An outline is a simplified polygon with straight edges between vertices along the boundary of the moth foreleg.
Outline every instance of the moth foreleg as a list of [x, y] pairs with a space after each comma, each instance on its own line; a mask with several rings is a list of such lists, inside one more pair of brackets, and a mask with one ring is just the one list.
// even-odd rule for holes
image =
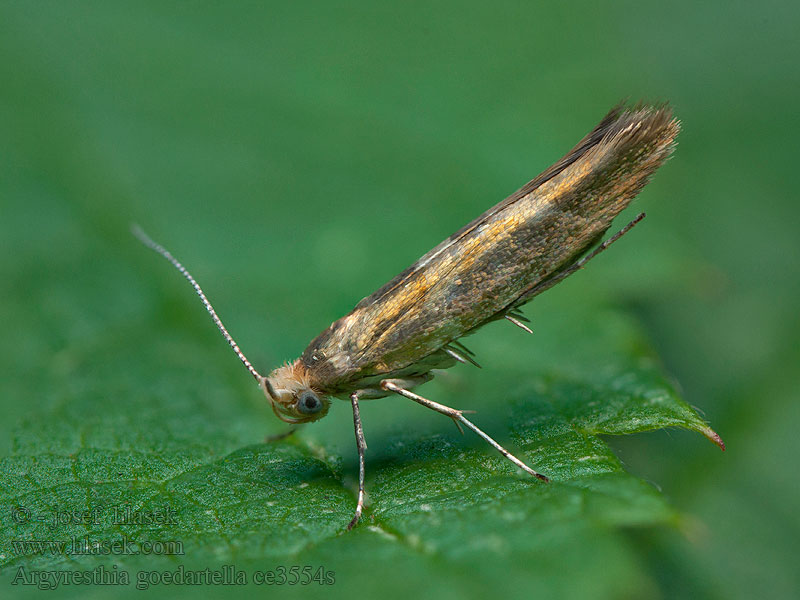
[[358, 400], [358, 392], [353, 392], [350, 397], [353, 412], [354, 426], [359, 462], [359, 480], [357, 505], [354, 517], [347, 526], [347, 530], [352, 529], [358, 522], [362, 514], [365, 498], [365, 451], [367, 447], [364, 436], [360, 416]]
[[464, 412], [471, 412], [451, 408], [413, 393], [399, 386], [391, 380], [385, 380], [380, 383], [382, 388], [412, 400], [426, 407], [436, 411], [451, 418], [458, 423], [462, 424], [471, 429], [497, 450], [505, 457], [522, 469], [532, 475], [544, 481], [550, 481], [547, 477], [537, 472], [513, 455], [497, 442], [465, 417], [463, 415]]
[[271, 435], [265, 438], [265, 443], [271, 443], [279, 441], [287, 438], [294, 434], [297, 431], [298, 427], [290, 427], [283, 432]]

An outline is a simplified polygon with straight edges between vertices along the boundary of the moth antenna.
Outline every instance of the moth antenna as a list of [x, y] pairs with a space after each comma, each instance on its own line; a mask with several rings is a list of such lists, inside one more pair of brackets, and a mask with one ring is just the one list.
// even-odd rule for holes
[[230, 346], [244, 365], [252, 375], [259, 383], [264, 380], [260, 373], [256, 370], [240, 349], [238, 345], [229, 333], [202, 289], [195, 279], [181, 263], [173, 257], [171, 253], [162, 246], [153, 240], [136, 224], [131, 224], [131, 233], [144, 245], [158, 253], [166, 259], [189, 281], [216, 325]]

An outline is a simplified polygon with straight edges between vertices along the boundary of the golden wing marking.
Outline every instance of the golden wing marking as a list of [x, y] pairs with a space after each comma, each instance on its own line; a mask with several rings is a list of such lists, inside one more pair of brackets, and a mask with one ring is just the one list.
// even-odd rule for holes
[[426, 375], [431, 368], [443, 368], [456, 363], [447, 345], [490, 321], [501, 318], [532, 297], [531, 292], [548, 287], [546, 282], [568, 267], [601, 238], [617, 214], [624, 209], [671, 152], [679, 127], [667, 107], [639, 107], [628, 109], [616, 107], [571, 152], [532, 181], [451, 236], [373, 294], [361, 301], [351, 313], [331, 325], [311, 343], [300, 359], [318, 388], [332, 393], [350, 391], [365, 382], [387, 377]]

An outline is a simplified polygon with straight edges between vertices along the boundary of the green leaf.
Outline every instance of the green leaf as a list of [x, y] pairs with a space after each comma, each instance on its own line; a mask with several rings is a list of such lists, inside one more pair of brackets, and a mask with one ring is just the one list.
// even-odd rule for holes
[[[160, 335], [178, 338], [163, 343], [146, 324], [125, 336], [125, 345], [113, 340], [92, 350], [104, 359], [62, 391], [52, 408], [28, 419], [14, 434], [13, 454], [3, 459], [1, 559], [8, 576], [39, 570], [83, 570], [112, 564], [135, 580], [138, 572], [236, 565], [251, 581], [254, 571], [294, 564], [320, 567], [353, 584], [373, 570], [392, 564], [390, 580], [409, 583], [421, 592], [459, 572], [453, 592], [534, 582], [554, 594], [584, 586], [613, 595], [624, 589], [646, 590], [649, 585], [620, 537], [620, 528], [677, 525], [681, 519], [654, 486], [628, 474], [600, 435], [630, 433], [674, 425], [704, 432], [705, 423], [673, 392], [633, 324], [619, 313], [574, 305], [537, 325], [533, 338], [511, 327], [473, 338], [470, 343], [487, 364], [483, 371], [461, 367], [419, 390], [439, 401], [479, 410], [473, 419], [552, 480], [548, 485], [529, 477], [476, 438], [460, 436], [447, 419], [395, 398], [366, 403], [362, 410], [369, 447], [367, 455], [369, 510], [357, 530], [343, 533], [355, 505], [355, 452], [331, 453], [318, 439], [327, 433], [313, 428], [284, 442], [262, 442], [268, 417], [253, 388], [229, 389], [220, 365], [185, 365], [176, 373], [169, 357], [208, 354], [169, 328]], [[133, 551], [150, 543], [183, 553], [177, 556], [131, 555], [89, 556], [37, 544], [42, 541], [69, 541], [75, 538], [103, 546], [126, 540]], [[338, 447], [351, 430], [340, 417], [339, 429]], [[125, 363], [131, 346], [141, 348], [136, 362]], [[347, 402], [333, 408], [346, 418]], [[386, 585], [384, 578], [360, 586]], [[235, 400], [237, 393], [248, 397], [249, 404]]]

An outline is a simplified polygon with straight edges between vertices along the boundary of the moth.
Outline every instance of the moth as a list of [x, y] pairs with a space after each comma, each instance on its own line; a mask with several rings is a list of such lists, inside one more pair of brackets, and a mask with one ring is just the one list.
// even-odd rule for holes
[[256, 370], [227, 331], [200, 286], [179, 261], [136, 226], [133, 231], [143, 243], [166, 258], [190, 283], [226, 340], [261, 387], [276, 416], [293, 426], [314, 421], [326, 416], [334, 397], [351, 403], [359, 462], [358, 499], [349, 530], [361, 519], [365, 499], [365, 442], [358, 402], [398, 394], [453, 419], [457, 426], [471, 429], [521, 469], [546, 483], [547, 477], [528, 466], [464, 416], [464, 412], [421, 396], [411, 390], [432, 379], [435, 371], [463, 363], [476, 363], [473, 353], [458, 340], [488, 323], [503, 319], [532, 334], [519, 307], [578, 270], [643, 219], [643, 212], [606, 241], [599, 243], [611, 224], [672, 153], [680, 126], [667, 105], [638, 105], [631, 107], [617, 105], [580, 142], [561, 159], [517, 191], [447, 238], [319, 334], [298, 358], [264, 376]]

